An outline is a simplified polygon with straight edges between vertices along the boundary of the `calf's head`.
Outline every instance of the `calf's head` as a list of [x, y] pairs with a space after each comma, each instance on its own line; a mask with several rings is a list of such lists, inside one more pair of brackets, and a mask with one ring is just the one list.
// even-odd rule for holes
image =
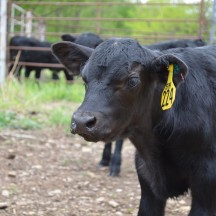
[[[140, 46], [135, 40], [129, 39], [111, 39], [102, 43], [94, 50], [69, 42], [61, 42], [53, 45], [52, 50], [59, 60], [70, 70], [76, 60], [77, 65], [85, 64], [80, 71], [85, 84], [86, 92], [84, 101], [74, 114], [72, 118], [71, 129], [73, 133], [77, 133], [82, 136], [87, 140], [92, 141], [111, 141], [119, 138], [123, 138], [127, 137], [143, 122], [143, 118], [151, 115], [152, 111], [152, 105], [160, 107], [160, 99], [153, 104], [154, 97], [157, 97], [158, 88], [161, 90], [165, 85], [168, 74], [168, 68], [169, 64], [173, 64], [178, 65], [178, 72], [173, 79], [176, 86], [181, 82], [181, 74], [185, 77], [187, 70], [186, 65], [179, 59], [172, 55], [161, 55], [161, 53], [151, 51]], [[150, 122], [144, 122], [147, 124]]]

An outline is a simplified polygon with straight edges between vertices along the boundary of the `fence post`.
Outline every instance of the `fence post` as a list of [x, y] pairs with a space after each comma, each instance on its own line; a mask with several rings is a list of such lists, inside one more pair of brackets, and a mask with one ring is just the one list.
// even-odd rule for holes
[[212, 17], [210, 31], [210, 36], [209, 43], [212, 44], [214, 43], [215, 36], [215, 32], [216, 18], [216, 0], [214, 0], [212, 8]]
[[26, 14], [26, 20], [25, 29], [25, 33], [27, 37], [31, 37], [32, 33], [32, 12], [31, 11], [27, 11]]
[[1, 0], [0, 3], [0, 84], [2, 84], [4, 82], [6, 73], [6, 60], [7, 36], [7, 0]]
[[10, 36], [14, 36], [15, 22], [15, 12], [14, 3], [11, 4], [11, 9], [10, 24]]
[[46, 27], [45, 23], [41, 20], [40, 19], [36, 25], [35, 34], [35, 36], [36, 38], [42, 41], [46, 41], [45, 40], [46, 34], [45, 36], [46, 31]]
[[201, 0], [200, 3], [200, 11], [199, 24], [199, 28], [198, 37], [201, 38], [202, 38], [203, 34], [204, 26], [205, 26], [205, 22], [204, 7], [204, 0]]
[[101, 22], [100, 17], [101, 19], [101, 11], [102, 13], [101, 9], [102, 11], [101, 4], [101, 0], [98, 0], [97, 5], [97, 18], [96, 29], [96, 33], [99, 34], [101, 33]]

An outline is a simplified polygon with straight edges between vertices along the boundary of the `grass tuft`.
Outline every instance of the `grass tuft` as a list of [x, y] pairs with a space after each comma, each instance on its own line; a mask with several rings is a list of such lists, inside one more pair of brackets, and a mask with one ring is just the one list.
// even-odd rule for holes
[[[37, 83], [34, 79], [24, 80], [20, 83], [15, 79], [10, 79], [5, 82], [0, 88], [0, 128], [8, 127], [12, 128], [31, 129], [37, 129], [41, 128], [46, 125], [59, 126], [65, 126], [69, 128], [72, 113], [80, 102], [83, 100], [85, 90], [82, 83], [79, 78], [72, 84], [67, 84], [64, 78], [54, 82], [55, 81], [50, 80], [49, 82], [43, 82]], [[36, 113], [32, 115], [28, 113]]]

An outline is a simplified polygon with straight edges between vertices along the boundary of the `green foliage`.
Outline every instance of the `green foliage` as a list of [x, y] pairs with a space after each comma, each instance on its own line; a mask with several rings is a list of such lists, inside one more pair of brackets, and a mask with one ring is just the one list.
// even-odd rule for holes
[[50, 125], [54, 125], [61, 126], [68, 125], [68, 129], [71, 121], [71, 114], [73, 113], [64, 112], [66, 111], [60, 108], [58, 108], [54, 110], [53, 111], [50, 116], [49, 119], [49, 123]]
[[[154, 42], [158, 40], [158, 38], [170, 39], [177, 38], [185, 37], [188, 35], [197, 35], [198, 29], [199, 7], [195, 6], [178, 6], [174, 5], [166, 6], [157, 6], [152, 6], [135, 8], [137, 9], [134, 11], [130, 11], [130, 16], [133, 17], [138, 13], [140, 18], [154, 20], [154, 19], [159, 21], [152, 22], [148, 21], [144, 22], [138, 22], [132, 23], [130, 22], [126, 23], [127, 28], [131, 29], [135, 29], [140, 31], [144, 31], [144, 39], [145, 39], [144, 43], [146, 44]], [[168, 19], [175, 20], [181, 19], [184, 20], [188, 20], [187, 22], [183, 21], [167, 22]], [[137, 34], [132, 31], [131, 35], [135, 38]], [[150, 35], [155, 36], [152, 39], [148, 36]], [[193, 22], [189, 22], [189, 20], [193, 20]]]
[[16, 114], [14, 112], [8, 111], [4, 111], [6, 112], [0, 112], [0, 128], [2, 127], [9, 126], [14, 119], [16, 118]]
[[81, 81], [77, 79], [74, 84], [68, 84], [62, 79], [59, 81], [54, 83], [52, 80], [48, 82], [42, 82], [38, 83], [34, 80], [23, 80], [20, 84], [16, 79], [11, 79], [6, 81], [0, 89], [0, 128], [8, 127], [17, 129], [19, 128], [28, 130], [29, 129], [40, 129], [46, 125], [53, 126], [64, 126], [69, 128], [72, 113], [76, 108], [83, 98], [84, 94], [84, 87]]
[[21, 117], [20, 119], [19, 115], [14, 121], [13, 120], [9, 126], [14, 129], [21, 129], [26, 130], [41, 129], [42, 127], [42, 126], [36, 119], [32, 119], [24, 117]]
[[28, 118], [24, 116], [23, 116], [11, 111], [7, 111], [3, 112], [4, 111], [0, 112], [0, 128], [11, 127], [9, 128], [18, 129], [22, 129], [27, 130], [34, 129], [38, 129], [42, 127], [40, 124], [40, 123], [33, 119]]
[[[133, 37], [147, 44], [155, 41], [183, 37], [197, 37], [199, 28], [200, 4], [192, 4], [178, 5], [178, 3], [187, 3], [187, 1], [180, 0], [176, 1], [170, 0], [147, 0], [145, 4], [137, 4], [103, 5], [103, 3], [112, 2], [109, 0], [100, 1], [84, 0], [79, 1], [75, 0], [63, 0], [61, 4], [54, 4], [58, 0], [46, 0], [49, 2], [53, 2], [53, 5], [46, 6], [42, 5], [21, 5], [27, 10], [32, 10], [36, 16], [49, 17], [80, 18], [84, 18], [86, 20], [46, 20], [46, 27], [47, 32], [51, 32], [57, 34], [56, 36], [47, 34], [47, 39], [54, 42], [60, 40], [60, 35], [64, 33], [70, 33], [77, 35], [83, 32], [90, 32], [99, 33], [103, 38], [116, 37]], [[126, 18], [151, 19], [146, 21], [115, 21], [119, 18]], [[205, 12], [208, 17], [209, 15], [209, 8], [212, 0], [205, 0]], [[86, 5], [77, 5], [69, 6], [62, 4], [65, 2], [73, 2], [86, 3]], [[141, 1], [124, 0], [114, 1], [115, 3], [126, 3], [139, 2]], [[103, 20], [97, 20], [94, 18], [112, 18], [115, 19], [111, 21]], [[184, 21], [177, 21], [167, 22], [167, 19], [181, 19]], [[190, 22], [191, 18], [195, 22]], [[165, 3], [170, 3], [170, 5], [164, 4]], [[95, 3], [93, 5], [88, 3]]]
[[0, 88], [0, 107], [4, 109], [10, 108], [17, 109], [21, 109], [25, 110], [31, 107], [36, 107], [40, 104], [44, 102], [51, 102], [60, 100], [77, 102], [81, 102], [83, 98], [84, 94], [84, 89], [83, 85], [79, 80], [72, 84], [68, 84], [63, 80], [55, 82], [51, 81], [52, 82], [42, 82], [38, 83], [34, 80], [27, 80], [20, 83], [15, 79], [11, 79], [13, 80], [6, 81], [4, 85]]

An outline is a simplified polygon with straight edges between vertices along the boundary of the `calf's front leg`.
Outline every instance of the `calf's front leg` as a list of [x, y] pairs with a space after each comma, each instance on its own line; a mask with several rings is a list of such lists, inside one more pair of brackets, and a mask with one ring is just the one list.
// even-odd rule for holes
[[141, 196], [138, 214], [138, 216], [164, 216], [165, 212], [166, 199], [164, 199], [156, 197], [151, 188], [149, 183], [146, 182], [146, 178], [145, 180], [139, 171], [141, 165], [142, 167], [142, 160], [138, 154], [136, 156], [136, 167], [139, 181], [141, 189]]
[[192, 203], [191, 210], [189, 214], [189, 216], [216, 216], [216, 159], [207, 159], [205, 160], [199, 160], [199, 163], [197, 163], [196, 170], [193, 171], [193, 174], [191, 178], [191, 185]]

